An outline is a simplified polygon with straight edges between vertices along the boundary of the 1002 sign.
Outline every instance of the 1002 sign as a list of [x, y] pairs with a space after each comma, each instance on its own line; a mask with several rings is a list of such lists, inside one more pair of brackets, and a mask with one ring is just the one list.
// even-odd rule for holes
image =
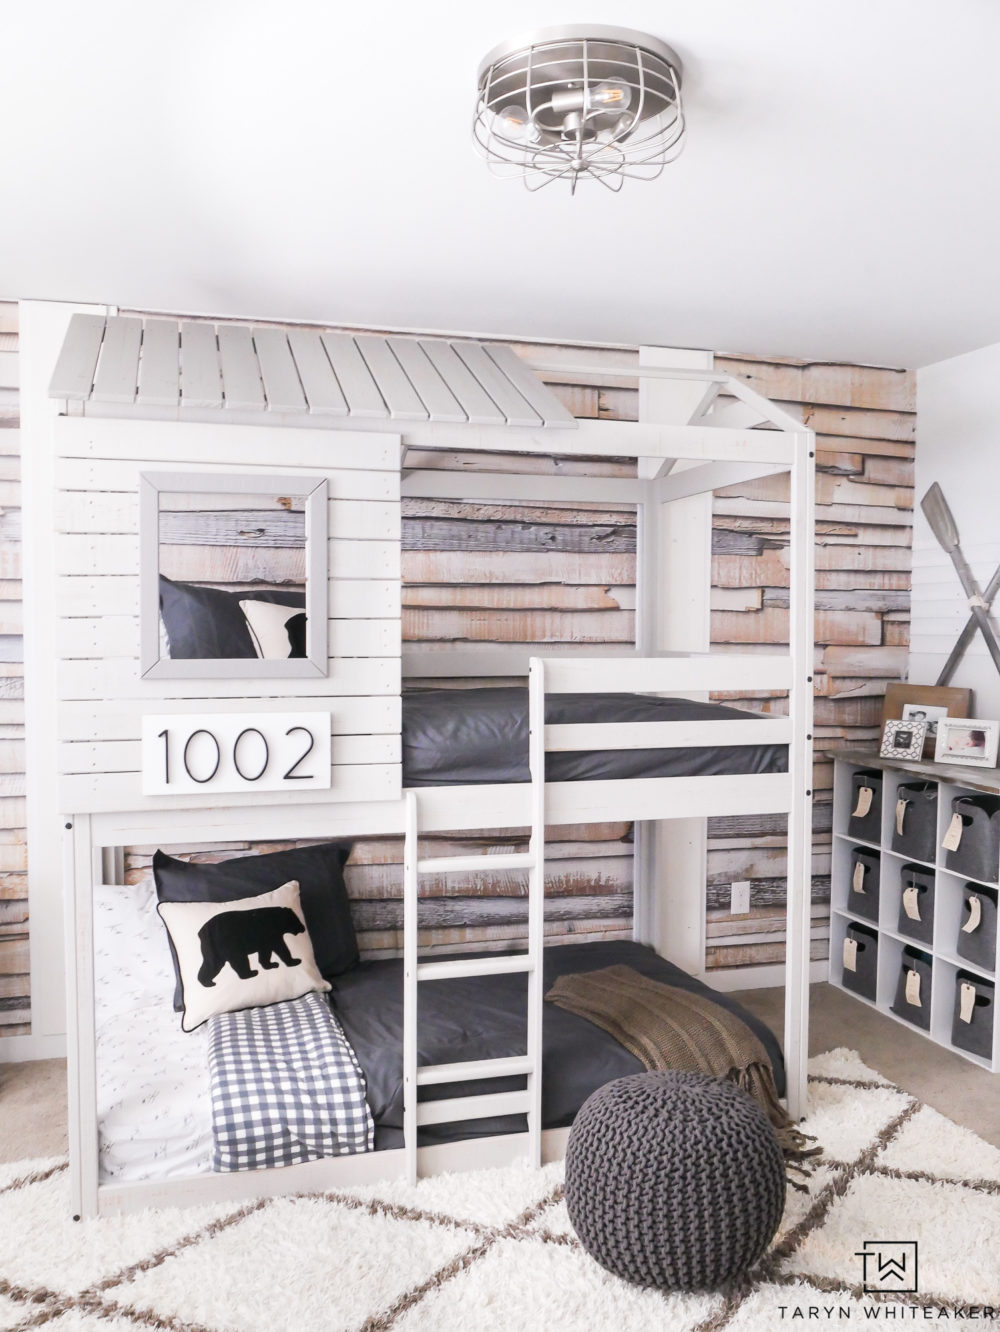
[[144, 716], [142, 734], [142, 769], [144, 795], [286, 790], [327, 789], [331, 786], [330, 749], [330, 715], [326, 713], [271, 713], [192, 715], [184, 714]]

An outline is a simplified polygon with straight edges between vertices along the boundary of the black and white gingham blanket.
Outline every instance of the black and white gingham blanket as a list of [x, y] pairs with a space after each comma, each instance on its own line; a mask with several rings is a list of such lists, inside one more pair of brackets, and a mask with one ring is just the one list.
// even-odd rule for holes
[[310, 993], [296, 1000], [216, 1016], [209, 1020], [209, 1064], [212, 1096], [213, 1170], [227, 1172], [287, 1165], [373, 1149], [374, 1126], [365, 1096], [365, 1085], [358, 1061], [324, 995]]

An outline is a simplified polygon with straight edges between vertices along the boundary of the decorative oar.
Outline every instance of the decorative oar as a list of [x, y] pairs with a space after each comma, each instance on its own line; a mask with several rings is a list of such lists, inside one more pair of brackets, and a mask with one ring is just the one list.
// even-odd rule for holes
[[968, 601], [969, 608], [976, 625], [981, 631], [995, 665], [1000, 673], [1000, 649], [987, 615], [987, 603], [980, 592], [977, 584], [960, 548], [958, 530], [952, 514], [939, 485], [934, 482], [921, 501], [921, 506], [936, 539], [951, 559]]
[[[938, 686], [948, 685], [952, 677], [974, 636], [978, 627], [978, 623], [975, 616], [970, 614], [963, 629], [942, 669], [936, 682]], [[988, 611], [1000, 589], [1000, 567], [998, 567], [983, 593], [983, 600], [986, 604], [985, 609]]]

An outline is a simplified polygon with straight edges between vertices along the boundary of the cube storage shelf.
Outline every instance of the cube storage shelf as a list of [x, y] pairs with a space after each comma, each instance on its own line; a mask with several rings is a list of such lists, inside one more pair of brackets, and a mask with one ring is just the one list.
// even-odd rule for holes
[[[1000, 770], [891, 761], [857, 750], [836, 750], [831, 895], [830, 983], [992, 1072], [1000, 1072], [1000, 1024], [995, 1019], [998, 952], [997, 905], [1000, 888]], [[962, 827], [957, 851], [943, 845], [947, 834]]]

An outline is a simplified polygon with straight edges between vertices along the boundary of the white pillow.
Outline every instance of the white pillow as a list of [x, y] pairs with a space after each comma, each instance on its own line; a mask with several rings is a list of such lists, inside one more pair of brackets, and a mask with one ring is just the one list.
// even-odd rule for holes
[[287, 626], [292, 619], [305, 615], [303, 609], [259, 600], [239, 600], [239, 606], [245, 617], [252, 642], [258, 657], [266, 659], [284, 659], [292, 656], [292, 646]]
[[262, 1006], [297, 998], [311, 991], [328, 991], [332, 988], [319, 973], [301, 909], [298, 881], [293, 880], [270, 892], [230, 902], [162, 902], [156, 907], [168, 930], [177, 955], [183, 994], [182, 1030], [190, 1032], [215, 1014]]
[[136, 885], [95, 885], [93, 891], [94, 966], [95, 1000], [98, 1023], [113, 1015], [126, 1013], [150, 1003], [168, 1002], [174, 983], [169, 949], [163, 926], [156, 913], [156, 898], [152, 880], [144, 880]]

